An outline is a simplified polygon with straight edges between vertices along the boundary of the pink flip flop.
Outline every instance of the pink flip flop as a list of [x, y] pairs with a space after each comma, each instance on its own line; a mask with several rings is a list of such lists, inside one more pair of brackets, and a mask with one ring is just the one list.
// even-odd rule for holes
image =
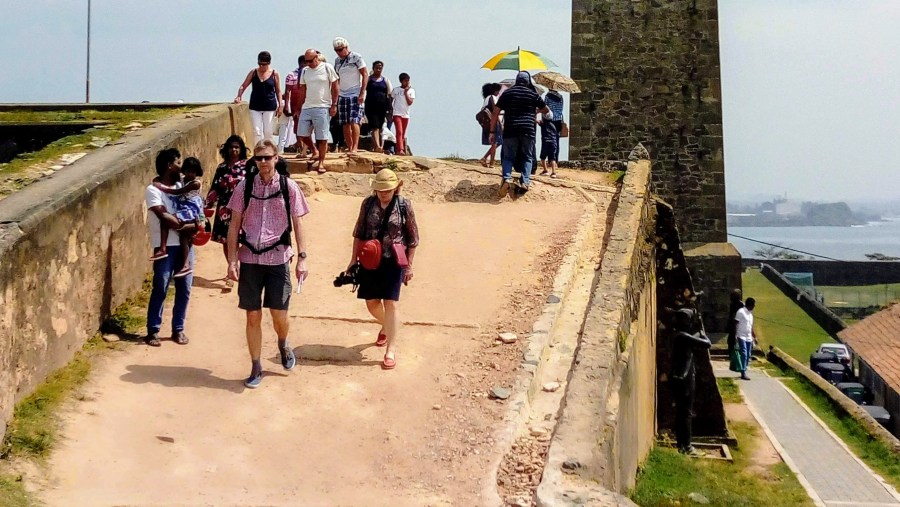
[[384, 332], [379, 332], [377, 339], [375, 343], [376, 346], [381, 347], [385, 346], [387, 342], [387, 339], [386, 334], [382, 333]]
[[383, 360], [382, 367], [382, 369], [386, 370], [390, 370], [395, 368], [396, 364], [396, 360], [387, 356], [385, 356]]

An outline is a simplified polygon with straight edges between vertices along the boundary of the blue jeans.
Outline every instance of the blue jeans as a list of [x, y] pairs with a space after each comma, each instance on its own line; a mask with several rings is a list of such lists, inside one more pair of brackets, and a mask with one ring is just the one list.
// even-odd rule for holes
[[518, 160], [523, 167], [516, 168], [522, 173], [521, 181], [523, 185], [529, 185], [531, 173], [534, 161], [535, 141], [534, 137], [505, 136], [503, 140], [501, 155], [502, 176], [504, 180], [511, 179], [514, 164]]
[[[153, 284], [147, 312], [147, 328], [148, 334], [158, 333], [161, 327], [164, 303], [173, 274], [182, 267], [182, 247], [178, 245], [167, 246], [168, 257], [154, 261], [153, 269]], [[172, 332], [184, 331], [186, 315], [192, 285], [193, 273], [175, 280], [175, 298], [172, 322]], [[194, 253], [192, 248], [188, 260], [192, 267], [194, 263]]]
[[738, 350], [740, 355], [741, 361], [741, 373], [744, 374], [748, 368], [752, 352], [752, 340], [749, 341], [738, 338], [737, 341]]

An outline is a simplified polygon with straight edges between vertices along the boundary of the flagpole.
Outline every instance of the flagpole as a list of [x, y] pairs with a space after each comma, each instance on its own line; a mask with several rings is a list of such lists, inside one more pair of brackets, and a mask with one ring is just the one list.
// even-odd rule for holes
[[91, 0], [87, 0], [87, 47], [86, 70], [86, 77], [85, 100], [86, 103], [90, 103], [90, 40], [91, 18]]

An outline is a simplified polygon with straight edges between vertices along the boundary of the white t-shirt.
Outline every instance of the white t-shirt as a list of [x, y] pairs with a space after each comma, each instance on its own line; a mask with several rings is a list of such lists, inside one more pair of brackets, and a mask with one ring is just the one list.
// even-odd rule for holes
[[358, 97], [360, 93], [362, 85], [362, 77], [360, 70], [366, 68], [366, 64], [362, 57], [357, 53], [350, 51], [346, 58], [342, 59], [339, 57], [335, 59], [334, 67], [337, 71], [340, 78], [340, 97]]
[[736, 330], [736, 337], [745, 341], [752, 341], [753, 337], [752, 336], [753, 322], [754, 318], [752, 312], [745, 307], [738, 310], [734, 319], [737, 321]]
[[[177, 209], [176, 205], [173, 198], [156, 187], [152, 183], [145, 189], [145, 199], [148, 210], [147, 213], [148, 216], [147, 221], [151, 246], [155, 248], [160, 245], [160, 221], [156, 214], [149, 209], [161, 205], [165, 206], [167, 212], [174, 215]], [[168, 232], [166, 246], [176, 246], [180, 244], [178, 232], [170, 228]], [[180, 188], [182, 183], [178, 182], [174, 188]]]
[[308, 67], [304, 68], [300, 77], [298, 83], [306, 86], [306, 97], [302, 107], [305, 108], [328, 108], [332, 105], [331, 96], [331, 84], [338, 79], [337, 74], [332, 66], [327, 63], [319, 63], [316, 68]]
[[[392, 90], [391, 95], [393, 114], [393, 116], [399, 116], [405, 118], [409, 118], [409, 114], [411, 106], [408, 104], [404, 92], [406, 91], [401, 87], [397, 87]], [[414, 89], [410, 87], [408, 90], [409, 98], [415, 99], [415, 93]]]

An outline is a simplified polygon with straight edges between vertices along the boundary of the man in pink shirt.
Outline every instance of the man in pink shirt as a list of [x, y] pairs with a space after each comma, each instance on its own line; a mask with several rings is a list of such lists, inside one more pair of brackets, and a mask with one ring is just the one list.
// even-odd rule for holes
[[261, 320], [263, 307], [270, 309], [283, 367], [288, 371], [296, 365], [296, 357], [286, 341], [289, 331], [288, 308], [292, 292], [290, 264], [294, 255], [291, 244], [291, 231], [298, 247], [295, 275], [301, 285], [307, 274], [305, 241], [301, 218], [309, 212], [305, 197], [297, 184], [287, 176], [278, 174], [275, 169], [277, 147], [270, 140], [262, 140], [254, 148], [254, 158], [259, 169], [258, 174], [249, 174], [235, 189], [227, 208], [233, 212], [227, 240], [229, 257], [228, 277], [238, 282], [239, 307], [247, 312], [246, 330], [248, 347], [252, 363], [251, 374], [245, 382], [247, 388], [257, 388], [263, 375], [260, 361], [262, 342]]

